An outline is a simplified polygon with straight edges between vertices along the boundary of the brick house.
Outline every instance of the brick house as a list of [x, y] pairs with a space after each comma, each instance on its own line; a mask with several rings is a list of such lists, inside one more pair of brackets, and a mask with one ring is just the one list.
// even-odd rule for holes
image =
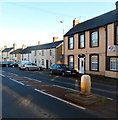
[[118, 78], [118, 2], [116, 2], [116, 9], [96, 17], [88, 20], [84, 22], [80, 23], [79, 22], [79, 21], [75, 19], [73, 22], [73, 28], [70, 29], [64, 36], [64, 63], [78, 70], [78, 72], [83, 74], [86, 73], [92, 74], [103, 75], [109, 77]]

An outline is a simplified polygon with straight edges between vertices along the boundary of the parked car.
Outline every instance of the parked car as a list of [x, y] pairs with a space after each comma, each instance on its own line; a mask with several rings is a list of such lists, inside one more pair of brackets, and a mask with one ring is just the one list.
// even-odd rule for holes
[[23, 66], [25, 63], [29, 63], [29, 61], [19, 61], [18, 66], [20, 70], [22, 66], [23, 68]]
[[2, 63], [2, 67], [9, 67], [10, 64], [14, 62], [12, 61], [3, 61]]
[[63, 64], [54, 64], [48, 69], [50, 70], [50, 74], [54, 74], [52, 73], [63, 75], [61, 76], [72, 75], [77, 75], [78, 74], [77, 71], [71, 68], [67, 65]]
[[26, 71], [33, 70], [40, 70], [40, 68], [34, 63], [27, 63], [23, 64], [20, 68], [26, 70]]
[[14, 62], [10, 64], [9, 67], [18, 67], [18, 62]]

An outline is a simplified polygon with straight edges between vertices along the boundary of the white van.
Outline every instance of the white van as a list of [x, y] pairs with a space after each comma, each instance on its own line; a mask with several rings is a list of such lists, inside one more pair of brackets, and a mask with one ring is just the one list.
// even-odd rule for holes
[[20, 61], [18, 65], [19, 69], [21, 69], [25, 63], [29, 63], [29, 61]]

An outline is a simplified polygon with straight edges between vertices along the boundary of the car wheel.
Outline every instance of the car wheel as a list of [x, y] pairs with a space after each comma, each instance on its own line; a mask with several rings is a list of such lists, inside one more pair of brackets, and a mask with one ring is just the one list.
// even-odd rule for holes
[[62, 72], [62, 76], [65, 76], [66, 75], [65, 72]]
[[54, 71], [50, 70], [50, 74], [53, 74], [53, 72]]
[[29, 68], [24, 69], [27, 71], [29, 71]]

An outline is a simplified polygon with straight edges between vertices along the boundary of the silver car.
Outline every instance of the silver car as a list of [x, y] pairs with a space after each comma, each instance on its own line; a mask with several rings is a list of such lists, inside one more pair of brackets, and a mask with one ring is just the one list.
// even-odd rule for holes
[[40, 70], [38, 66], [34, 63], [26, 63], [22, 65], [21, 68], [21, 69], [25, 69], [26, 71], [33, 70]]

